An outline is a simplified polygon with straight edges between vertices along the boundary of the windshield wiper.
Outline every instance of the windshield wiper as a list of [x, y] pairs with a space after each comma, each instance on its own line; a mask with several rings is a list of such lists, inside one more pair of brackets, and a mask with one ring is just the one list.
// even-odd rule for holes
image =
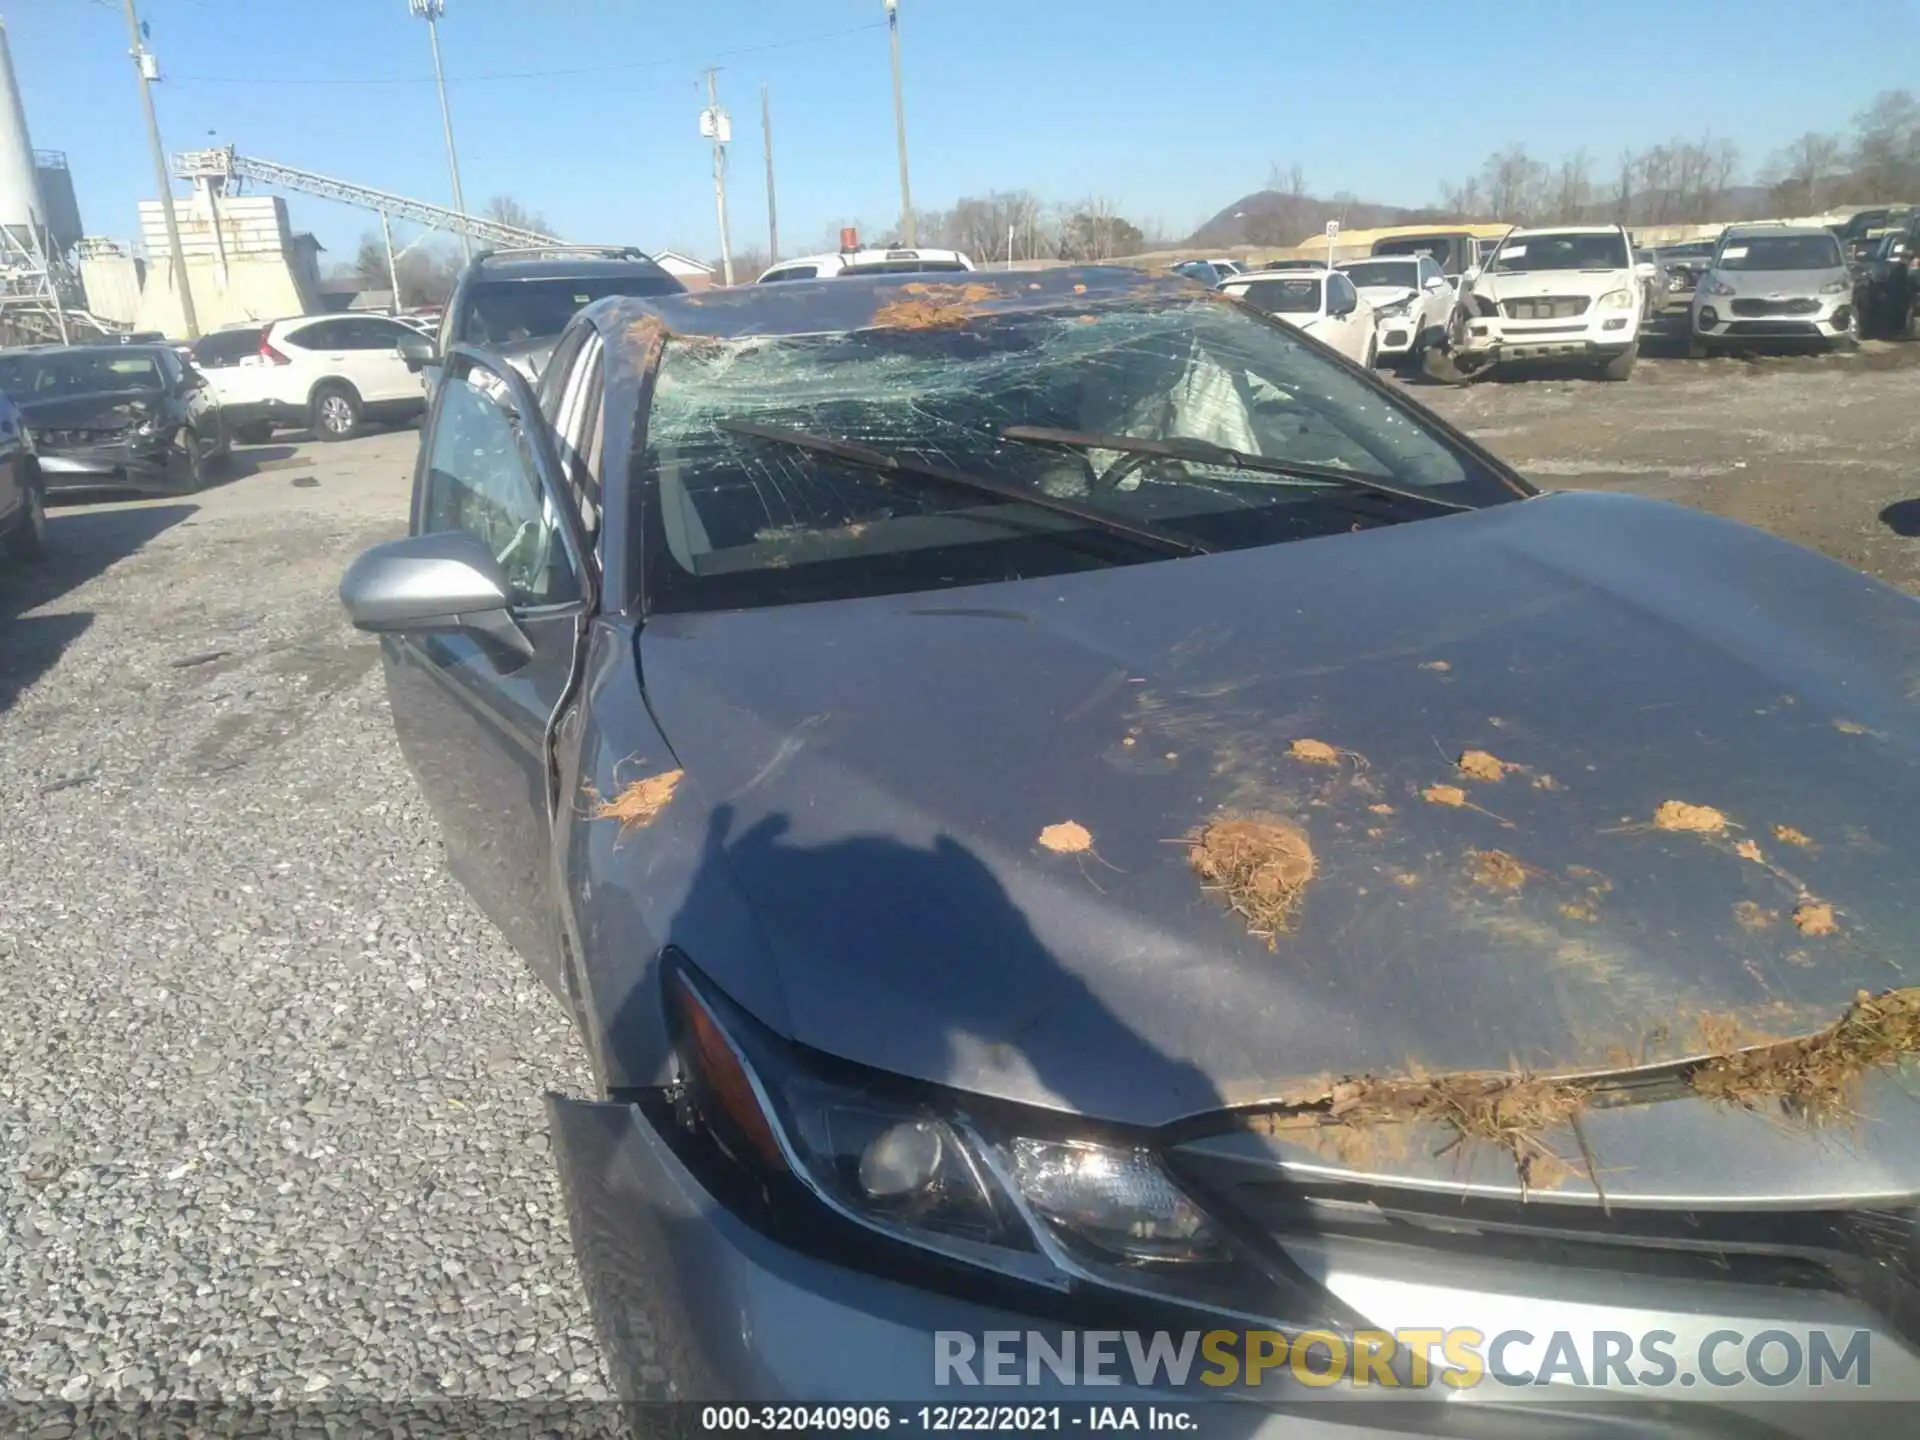
[[1132, 521], [1065, 499], [1049, 496], [1022, 486], [968, 474], [856, 444], [789, 428], [722, 419], [715, 424], [723, 431], [785, 445], [838, 459], [848, 464], [894, 476], [909, 477], [1076, 519], [1090, 527], [1169, 554], [1211, 554], [1214, 547], [1148, 522]]
[[1377, 494], [1449, 511], [1465, 511], [1478, 508], [1413, 488], [1403, 487], [1336, 467], [1267, 457], [1225, 447], [1203, 439], [1182, 437], [1166, 440], [1095, 434], [1016, 424], [1000, 431], [1002, 439], [1077, 449], [1106, 449], [1125, 453], [1150, 455], [1289, 479], [1305, 488], [1333, 488]]

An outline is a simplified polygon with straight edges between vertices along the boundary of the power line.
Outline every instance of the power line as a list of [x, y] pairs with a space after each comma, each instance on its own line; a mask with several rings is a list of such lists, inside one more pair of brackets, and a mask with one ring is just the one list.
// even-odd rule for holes
[[[722, 51], [664, 59], [577, 68], [490, 73], [445, 77], [448, 85], [498, 81], [573, 77], [688, 65], [702, 60], [736, 57], [838, 39], [884, 28], [883, 21], [838, 30]], [[282, 86], [296, 85], [331, 86], [430, 85], [436, 83], [433, 76], [298, 79], [270, 75], [224, 76], [169, 74], [169, 81], [215, 84]]]

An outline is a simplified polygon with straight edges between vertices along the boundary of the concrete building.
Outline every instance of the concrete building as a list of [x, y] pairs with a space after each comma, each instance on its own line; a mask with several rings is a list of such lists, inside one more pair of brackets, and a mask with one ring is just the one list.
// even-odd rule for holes
[[[310, 234], [291, 232], [284, 200], [271, 196], [212, 197], [203, 188], [193, 196], [172, 198], [199, 324], [203, 333], [234, 322], [312, 313], [320, 310], [319, 245]], [[186, 332], [161, 202], [148, 200], [139, 204], [142, 247], [147, 255], [146, 279], [134, 328], [183, 337]]]

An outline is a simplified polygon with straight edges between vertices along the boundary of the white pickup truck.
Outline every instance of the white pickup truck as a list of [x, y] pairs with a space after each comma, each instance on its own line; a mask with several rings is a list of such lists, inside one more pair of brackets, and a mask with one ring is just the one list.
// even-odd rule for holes
[[1453, 362], [1462, 373], [1473, 374], [1508, 361], [1572, 359], [1591, 363], [1604, 380], [1625, 380], [1634, 368], [1647, 309], [1647, 273], [1653, 267], [1637, 265], [1628, 233], [1618, 225], [1562, 227], [1508, 232], [1485, 265], [1468, 270], [1449, 338]]

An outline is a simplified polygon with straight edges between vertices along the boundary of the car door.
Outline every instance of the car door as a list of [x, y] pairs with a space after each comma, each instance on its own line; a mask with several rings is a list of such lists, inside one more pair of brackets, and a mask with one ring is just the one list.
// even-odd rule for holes
[[386, 402], [419, 399], [423, 391], [419, 375], [410, 369], [400, 347], [403, 342], [420, 338], [416, 333], [396, 320], [375, 316], [363, 316], [352, 319], [349, 345], [362, 353], [370, 384], [377, 387], [377, 393], [363, 389], [364, 398]]
[[1348, 358], [1357, 362], [1364, 361], [1373, 324], [1371, 310], [1361, 308], [1355, 288], [1348, 277], [1338, 272], [1331, 272], [1326, 278], [1323, 301], [1325, 316], [1317, 333], [1323, 340]]
[[517, 664], [503, 659], [470, 632], [387, 634], [380, 641], [398, 740], [442, 829], [449, 866], [479, 905], [548, 984], [561, 985], [548, 859], [554, 798], [549, 761], [550, 726], [571, 682], [579, 642], [595, 591], [549, 430], [525, 378], [500, 358], [462, 347], [449, 357], [423, 435], [415, 482], [412, 534], [465, 531], [479, 536], [502, 561], [515, 599], [509, 613], [531, 644], [532, 656]]
[[0, 519], [12, 518], [25, 499], [25, 449], [22, 418], [10, 398], [0, 394]]
[[1417, 276], [1421, 294], [1416, 307], [1419, 317], [1419, 330], [1422, 335], [1445, 326], [1453, 302], [1453, 290], [1442, 270], [1430, 257], [1422, 256], [1417, 260]]

